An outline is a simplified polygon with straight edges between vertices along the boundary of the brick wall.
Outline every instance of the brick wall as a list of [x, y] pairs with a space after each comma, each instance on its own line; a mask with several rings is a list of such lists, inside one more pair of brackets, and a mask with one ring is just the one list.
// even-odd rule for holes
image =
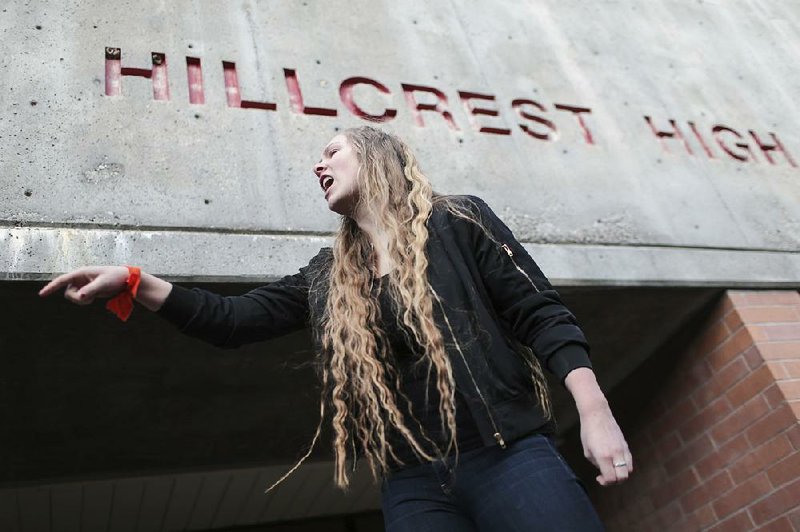
[[800, 313], [800, 294], [795, 291], [728, 291], [710, 315], [700, 333], [679, 356], [676, 368], [665, 375], [656, 397], [632, 426], [624, 427], [634, 458], [635, 473], [626, 484], [609, 488], [592, 488], [592, 495], [605, 523], [611, 531], [676, 530], [751, 530], [800, 531]]

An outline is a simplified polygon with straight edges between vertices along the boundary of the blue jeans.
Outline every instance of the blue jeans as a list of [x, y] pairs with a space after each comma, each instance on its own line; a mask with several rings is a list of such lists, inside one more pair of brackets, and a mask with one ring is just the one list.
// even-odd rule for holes
[[603, 527], [583, 487], [556, 449], [548, 436], [532, 435], [511, 443], [508, 448], [486, 447], [461, 453], [454, 467], [455, 457], [451, 456], [442, 461], [417, 465], [392, 473], [382, 482], [382, 508], [387, 532], [421, 532], [560, 531], [602, 531]]

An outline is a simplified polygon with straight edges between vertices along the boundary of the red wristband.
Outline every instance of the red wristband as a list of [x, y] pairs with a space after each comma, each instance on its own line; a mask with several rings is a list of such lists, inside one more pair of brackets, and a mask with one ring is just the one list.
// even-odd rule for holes
[[137, 294], [141, 278], [141, 268], [133, 266], [127, 266], [129, 273], [126, 283], [126, 288], [121, 292], [106, 303], [106, 308], [116, 315], [123, 321], [127, 321], [133, 309], [133, 300]]

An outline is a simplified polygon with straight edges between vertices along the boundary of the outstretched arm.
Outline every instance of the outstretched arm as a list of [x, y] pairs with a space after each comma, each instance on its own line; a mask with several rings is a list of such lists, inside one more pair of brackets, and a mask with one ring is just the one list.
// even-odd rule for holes
[[[199, 288], [188, 289], [169, 283], [150, 274], [142, 273], [136, 300], [175, 325], [183, 333], [196, 337], [220, 347], [233, 348], [244, 344], [276, 337], [304, 327], [307, 323], [309, 313], [307, 280], [301, 268], [301, 272], [264, 285], [244, 294], [235, 296], [224, 296]], [[57, 277], [40, 290], [40, 296], [47, 296], [63, 288], [65, 297], [76, 304], [85, 305], [92, 303], [96, 298], [114, 297], [127, 287], [128, 268], [118, 266], [94, 266], [85, 267]]]
[[[93, 266], [80, 268], [74, 271], [58, 276], [39, 291], [40, 297], [45, 297], [63, 288], [65, 298], [79, 305], [89, 305], [98, 297], [105, 298], [114, 296], [124, 289], [129, 272], [126, 266]], [[172, 284], [150, 274], [142, 272], [140, 283], [136, 298], [138, 302], [151, 311], [157, 311], [163, 304], [172, 290]]]

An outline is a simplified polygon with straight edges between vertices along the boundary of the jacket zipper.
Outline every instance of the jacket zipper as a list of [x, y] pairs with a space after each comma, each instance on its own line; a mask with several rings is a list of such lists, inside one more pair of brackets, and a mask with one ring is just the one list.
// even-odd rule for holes
[[506, 444], [493, 417], [488, 405], [475, 379], [463, 353], [461, 350], [460, 346], [456, 341], [456, 347], [463, 362], [466, 368], [471, 381], [477, 392], [479, 397], [484, 405], [491, 424], [493, 428], [494, 432], [493, 436], [499, 446], [504, 449], [506, 448]]
[[528, 274], [516, 263], [513, 257], [513, 252], [507, 244], [503, 243], [501, 246], [509, 256], [511, 261], [519, 272], [523, 274], [530, 283], [536, 292], [539, 293], [540, 291]]
[[[460, 347], [460, 344], [455, 340], [455, 336], [443, 307], [439, 301], [440, 308], [456, 345], [457, 350], [466, 368], [471, 381], [479, 397], [485, 408], [494, 432], [493, 436], [498, 444], [502, 449], [506, 449], [506, 444], [493, 417], [490, 409], [476, 381], [469, 365]], [[503, 243], [501, 247], [507, 254], [517, 270], [524, 275], [536, 292], [539, 293], [540, 291], [528, 274], [517, 264], [513, 257], [513, 252], [507, 244]]]
[[437, 294], [436, 298], [443, 316], [453, 339], [457, 350], [463, 362], [472, 383], [479, 397], [485, 408], [494, 432], [493, 436], [497, 443], [502, 449], [506, 449], [506, 443], [500, 432], [498, 427], [493, 417], [490, 409], [474, 377], [470, 367], [464, 355], [453, 331], [446, 313]]

